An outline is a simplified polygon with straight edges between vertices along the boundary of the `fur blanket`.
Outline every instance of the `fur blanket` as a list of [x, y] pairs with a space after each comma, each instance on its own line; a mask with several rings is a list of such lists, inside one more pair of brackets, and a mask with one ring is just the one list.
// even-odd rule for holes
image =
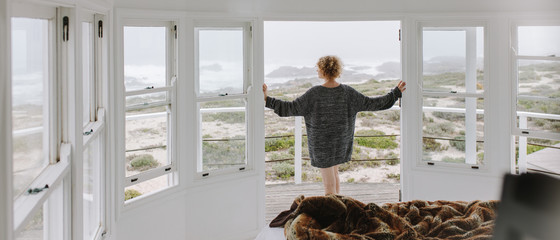
[[351, 198], [335, 195], [328, 196], [308, 197], [300, 196], [295, 199], [291, 209], [280, 214], [276, 219], [271, 222], [271, 226], [284, 226], [284, 232], [287, 239], [335, 239], [339, 240], [354, 239], [373, 239], [377, 240], [394, 239], [465, 239], [474, 240], [491, 239], [497, 209], [498, 201], [474, 201], [470, 202], [456, 201], [415, 201], [383, 204], [382, 208], [374, 203], [366, 204]]

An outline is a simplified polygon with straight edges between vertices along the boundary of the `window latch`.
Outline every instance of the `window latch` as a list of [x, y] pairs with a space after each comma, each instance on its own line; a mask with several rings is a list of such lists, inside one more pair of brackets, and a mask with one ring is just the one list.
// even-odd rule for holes
[[63, 42], [68, 41], [69, 39], [69, 20], [68, 16], [64, 16], [66, 17], [63, 17], [63, 34], [62, 38]]
[[90, 129], [90, 131], [87, 131], [82, 134], [86, 136], [88, 135], [91, 135], [93, 133], [93, 129]]
[[31, 188], [27, 190], [27, 193], [31, 195], [33, 195], [43, 191], [44, 190], [49, 188], [48, 184], [47, 184], [42, 188]]

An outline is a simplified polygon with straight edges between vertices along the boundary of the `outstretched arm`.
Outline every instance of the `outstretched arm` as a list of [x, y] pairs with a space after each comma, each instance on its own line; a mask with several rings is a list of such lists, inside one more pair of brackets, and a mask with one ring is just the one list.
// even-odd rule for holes
[[396, 85], [398, 86], [393, 89], [388, 94], [381, 96], [373, 97], [369, 97], [359, 94], [358, 101], [358, 111], [371, 111], [384, 110], [392, 107], [397, 100], [402, 96], [402, 92], [406, 89], [406, 83], [401, 81]]
[[268, 97], [267, 90], [267, 85], [263, 83], [263, 89], [265, 104], [266, 107], [274, 110], [275, 113], [282, 117], [293, 116], [303, 116], [305, 112], [305, 102], [304, 98], [305, 94], [293, 101], [285, 101], [271, 97]]

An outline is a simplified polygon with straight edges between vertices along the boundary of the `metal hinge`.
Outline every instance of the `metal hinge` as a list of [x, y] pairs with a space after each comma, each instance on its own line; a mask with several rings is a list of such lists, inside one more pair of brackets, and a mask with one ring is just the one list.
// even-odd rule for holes
[[251, 25], [249, 29], [250, 31], [250, 36], [253, 37], [252, 27]]
[[176, 40], [177, 38], [177, 25], [174, 25], [174, 36]]
[[103, 38], [103, 22], [104, 21], [100, 20], [98, 22], [98, 36], [99, 38]]
[[398, 37], [400, 42], [401, 40], [401, 29], [399, 29], [399, 36]]
[[69, 40], [69, 20], [68, 16], [64, 16], [63, 19], [62, 39], [63, 42], [65, 42]]

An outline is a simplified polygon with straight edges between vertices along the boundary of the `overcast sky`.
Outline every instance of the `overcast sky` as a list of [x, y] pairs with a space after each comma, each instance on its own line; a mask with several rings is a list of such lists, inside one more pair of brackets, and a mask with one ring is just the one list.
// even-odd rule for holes
[[[280, 65], [305, 66], [314, 66], [319, 57], [327, 55], [338, 55], [346, 65], [359, 64], [372, 64], [387, 61], [400, 61], [400, 43], [398, 37], [400, 22], [394, 21], [358, 22], [354, 21], [348, 22], [283, 22], [267, 21], [264, 25], [264, 38], [265, 64], [270, 68]], [[264, 69], [268, 72], [274, 69]]]

